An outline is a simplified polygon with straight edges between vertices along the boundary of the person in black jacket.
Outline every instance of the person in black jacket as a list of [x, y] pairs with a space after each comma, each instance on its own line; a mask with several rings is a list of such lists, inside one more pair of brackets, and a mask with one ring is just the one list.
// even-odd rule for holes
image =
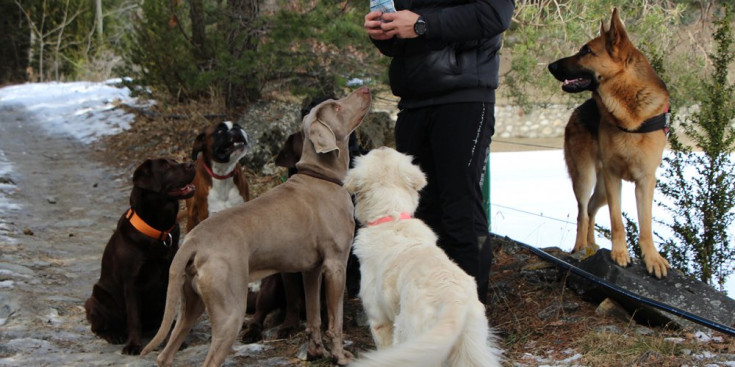
[[439, 245], [453, 261], [477, 280], [479, 299], [486, 304], [492, 251], [490, 247], [487, 216], [483, 206], [481, 183], [494, 127], [495, 90], [498, 86], [499, 53], [503, 32], [509, 27], [515, 5], [513, 0], [394, 0], [396, 12], [388, 13], [372, 11], [365, 16], [364, 28], [381, 53], [392, 58], [389, 71], [391, 91], [399, 98], [399, 112], [395, 132], [397, 151], [411, 155], [427, 176], [428, 184], [422, 191], [416, 217], [426, 222], [439, 235]]

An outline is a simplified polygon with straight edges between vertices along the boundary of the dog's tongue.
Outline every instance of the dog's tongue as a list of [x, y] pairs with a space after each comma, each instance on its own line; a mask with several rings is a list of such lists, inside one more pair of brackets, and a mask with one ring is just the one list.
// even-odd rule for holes
[[184, 196], [194, 191], [195, 189], [195, 185], [191, 184], [189, 184], [185, 186], [180, 188], [169, 191], [169, 194], [173, 196]]
[[569, 79], [563, 81], [563, 86], [582, 86], [588, 83], [588, 79], [584, 78], [575, 78], [577, 79], [573, 79], [569, 80]]

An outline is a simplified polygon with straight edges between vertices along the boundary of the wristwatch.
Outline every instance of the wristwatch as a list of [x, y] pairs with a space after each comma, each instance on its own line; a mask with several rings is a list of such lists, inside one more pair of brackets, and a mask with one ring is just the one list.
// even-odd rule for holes
[[424, 35], [427, 29], [427, 25], [425, 20], [423, 16], [419, 16], [419, 17], [413, 27], [415, 32], [418, 36], [420, 36]]

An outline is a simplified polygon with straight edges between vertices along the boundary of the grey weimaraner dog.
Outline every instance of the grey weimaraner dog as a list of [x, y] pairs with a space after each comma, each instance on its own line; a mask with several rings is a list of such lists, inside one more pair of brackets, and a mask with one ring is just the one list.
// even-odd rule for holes
[[308, 356], [315, 358], [325, 356], [326, 352], [322, 342], [319, 297], [320, 282], [322, 274], [325, 280], [329, 327], [326, 335], [331, 345], [331, 356], [340, 365], [351, 362], [351, 354], [343, 349], [342, 328], [345, 269], [354, 232], [353, 205], [349, 194], [341, 185], [348, 169], [348, 137], [357, 127], [370, 109], [371, 97], [369, 88], [363, 87], [339, 100], [328, 100], [318, 105], [304, 118], [302, 129], [306, 138], [300, 160], [297, 164], [298, 173], [282, 184], [253, 200], [215, 214], [202, 222], [187, 235], [171, 266], [164, 318], [157, 334], [141, 353], [146, 354], [162, 343], [172, 326], [178, 302], [182, 300], [179, 317], [167, 344], [156, 359], [159, 366], [170, 366], [185, 337], [206, 308], [211, 322], [212, 342], [203, 365], [219, 367], [228, 355], [240, 329], [245, 314], [248, 283], [278, 272], [303, 272], [305, 286], [307, 315]]

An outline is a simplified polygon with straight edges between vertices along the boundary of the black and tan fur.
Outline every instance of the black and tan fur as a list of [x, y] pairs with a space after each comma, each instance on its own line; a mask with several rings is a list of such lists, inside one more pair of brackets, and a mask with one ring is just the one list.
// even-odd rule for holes
[[566, 127], [564, 141], [564, 155], [578, 205], [577, 230], [574, 252], [594, 245], [594, 218], [599, 208], [608, 203], [611, 217], [612, 247], [611, 256], [618, 265], [626, 266], [630, 263], [621, 211], [621, 180], [634, 181], [639, 227], [639, 241], [647, 270], [659, 278], [667, 275], [669, 264], [654, 247], [652, 233], [652, 203], [656, 180], [656, 169], [660, 165], [667, 138], [664, 129], [647, 132], [637, 132], [645, 121], [667, 112], [669, 97], [665, 84], [654, 71], [646, 57], [631, 43], [615, 8], [609, 27], [602, 23], [600, 35], [583, 46], [577, 54], [556, 61], [549, 65], [549, 71], [559, 80], [564, 82], [562, 90], [573, 93], [589, 90], [593, 97], [573, 112]]

